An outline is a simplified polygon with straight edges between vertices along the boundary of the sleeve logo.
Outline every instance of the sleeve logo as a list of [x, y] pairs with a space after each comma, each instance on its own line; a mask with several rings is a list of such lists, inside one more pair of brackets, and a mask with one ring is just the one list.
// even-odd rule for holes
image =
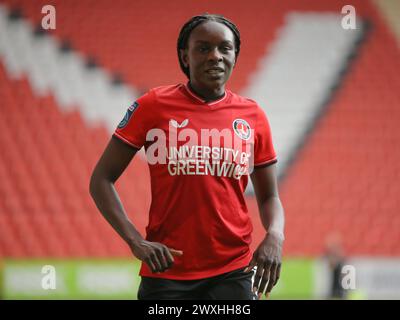
[[235, 134], [240, 138], [244, 140], [248, 140], [250, 138], [251, 134], [251, 129], [249, 124], [245, 120], [241, 119], [235, 119], [232, 124]]
[[121, 129], [125, 127], [128, 123], [132, 115], [139, 105], [137, 102], [134, 102], [128, 109], [124, 117], [120, 123], [119, 122], [118, 128]]

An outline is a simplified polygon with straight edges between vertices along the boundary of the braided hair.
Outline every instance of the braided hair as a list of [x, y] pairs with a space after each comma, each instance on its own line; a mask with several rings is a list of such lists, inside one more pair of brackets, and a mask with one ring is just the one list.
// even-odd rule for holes
[[234, 23], [221, 15], [204, 13], [204, 14], [195, 16], [185, 23], [181, 29], [177, 42], [177, 52], [180, 65], [181, 69], [188, 78], [190, 79], [189, 68], [185, 66], [182, 60], [181, 56], [180, 51], [187, 48], [189, 38], [192, 31], [199, 25], [207, 21], [213, 21], [221, 23], [228, 27], [234, 35], [235, 41], [235, 61], [236, 61], [240, 51], [240, 43], [241, 45], [240, 37], [240, 33], [238, 29]]

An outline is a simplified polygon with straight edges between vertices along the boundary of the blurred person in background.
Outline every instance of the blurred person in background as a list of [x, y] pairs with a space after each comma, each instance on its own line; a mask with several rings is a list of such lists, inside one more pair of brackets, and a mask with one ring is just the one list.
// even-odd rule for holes
[[[267, 298], [280, 277], [284, 229], [284, 212], [278, 193], [276, 170], [277, 157], [274, 149], [268, 120], [263, 110], [252, 100], [240, 96], [226, 89], [225, 85], [231, 75], [240, 51], [240, 34], [236, 26], [229, 20], [219, 15], [203, 14], [192, 18], [182, 26], [177, 43], [177, 50], [180, 67], [188, 79], [188, 83], [155, 88], [143, 95], [129, 108], [93, 171], [90, 184], [90, 192], [100, 212], [126, 242], [135, 256], [142, 261], [140, 273], [141, 279], [138, 295], [138, 299], [237, 299], [252, 300], [259, 299], [264, 292]], [[185, 163], [186, 159], [175, 159], [170, 153], [167, 157], [170, 162], [149, 164], [151, 179], [152, 199], [145, 239], [141, 235], [127, 216], [114, 185], [139, 149], [144, 146], [147, 154], [155, 143], [146, 136], [153, 128], [160, 128], [169, 137], [171, 132], [191, 128], [199, 136], [201, 130], [227, 130], [232, 137], [238, 137], [242, 147], [252, 140], [254, 144], [253, 154], [243, 154], [253, 159], [254, 170], [238, 177], [228, 173], [210, 169], [211, 157], [216, 157], [240, 168], [243, 161], [237, 157], [237, 150], [227, 148], [225, 139], [223, 147], [196, 145], [195, 162]], [[253, 183], [263, 225], [267, 234], [252, 255], [250, 248], [252, 227], [244, 196], [249, 174]], [[166, 147], [167, 154], [175, 149]], [[175, 167], [183, 161], [185, 166]]]
[[343, 288], [342, 283], [343, 276], [342, 269], [345, 264], [346, 264], [345, 257], [343, 252], [343, 248], [340, 235], [335, 233], [336, 234], [332, 234], [327, 238], [325, 251], [324, 256], [327, 262], [329, 270], [330, 282], [329, 292], [328, 295], [328, 299], [346, 299], [346, 290]]

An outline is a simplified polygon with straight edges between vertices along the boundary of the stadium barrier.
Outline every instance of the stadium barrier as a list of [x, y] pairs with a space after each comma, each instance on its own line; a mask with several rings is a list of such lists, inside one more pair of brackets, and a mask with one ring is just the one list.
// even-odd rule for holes
[[[128, 259], [75, 259], [65, 260], [43, 259], [32, 259], [24, 260], [4, 259], [2, 265], [0, 286], [1, 285], [0, 298], [5, 299], [137, 299], [137, 292], [140, 280], [138, 275], [140, 264], [138, 260]], [[313, 299], [314, 282], [314, 261], [306, 259], [289, 259], [284, 261], [280, 280], [272, 292], [271, 299]]]

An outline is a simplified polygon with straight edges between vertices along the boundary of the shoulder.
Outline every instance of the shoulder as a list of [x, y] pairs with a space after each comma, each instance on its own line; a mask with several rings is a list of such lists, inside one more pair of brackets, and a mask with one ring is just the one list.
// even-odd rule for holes
[[176, 97], [180, 95], [182, 85], [180, 84], [176, 84], [174, 85], [168, 85], [155, 87], [150, 90], [149, 89], [149, 94], [151, 94], [156, 100], [171, 97]]
[[150, 112], [159, 111], [160, 107], [164, 104], [166, 100], [176, 100], [179, 94], [180, 85], [169, 85], [167, 86], [161, 86], [155, 87], [150, 89], [138, 98], [135, 102], [140, 106], [145, 107], [146, 110]]
[[256, 108], [260, 108], [258, 103], [254, 100], [250, 98], [240, 95], [229, 90], [227, 90], [231, 97], [231, 102], [236, 103], [242, 104], [251, 107]]
[[241, 105], [246, 107], [252, 110], [252, 112], [256, 113], [258, 115], [265, 113], [264, 108], [261, 107], [257, 101], [248, 97], [240, 95], [231, 91], [229, 91], [229, 93], [231, 97], [231, 103], [233, 103]]

